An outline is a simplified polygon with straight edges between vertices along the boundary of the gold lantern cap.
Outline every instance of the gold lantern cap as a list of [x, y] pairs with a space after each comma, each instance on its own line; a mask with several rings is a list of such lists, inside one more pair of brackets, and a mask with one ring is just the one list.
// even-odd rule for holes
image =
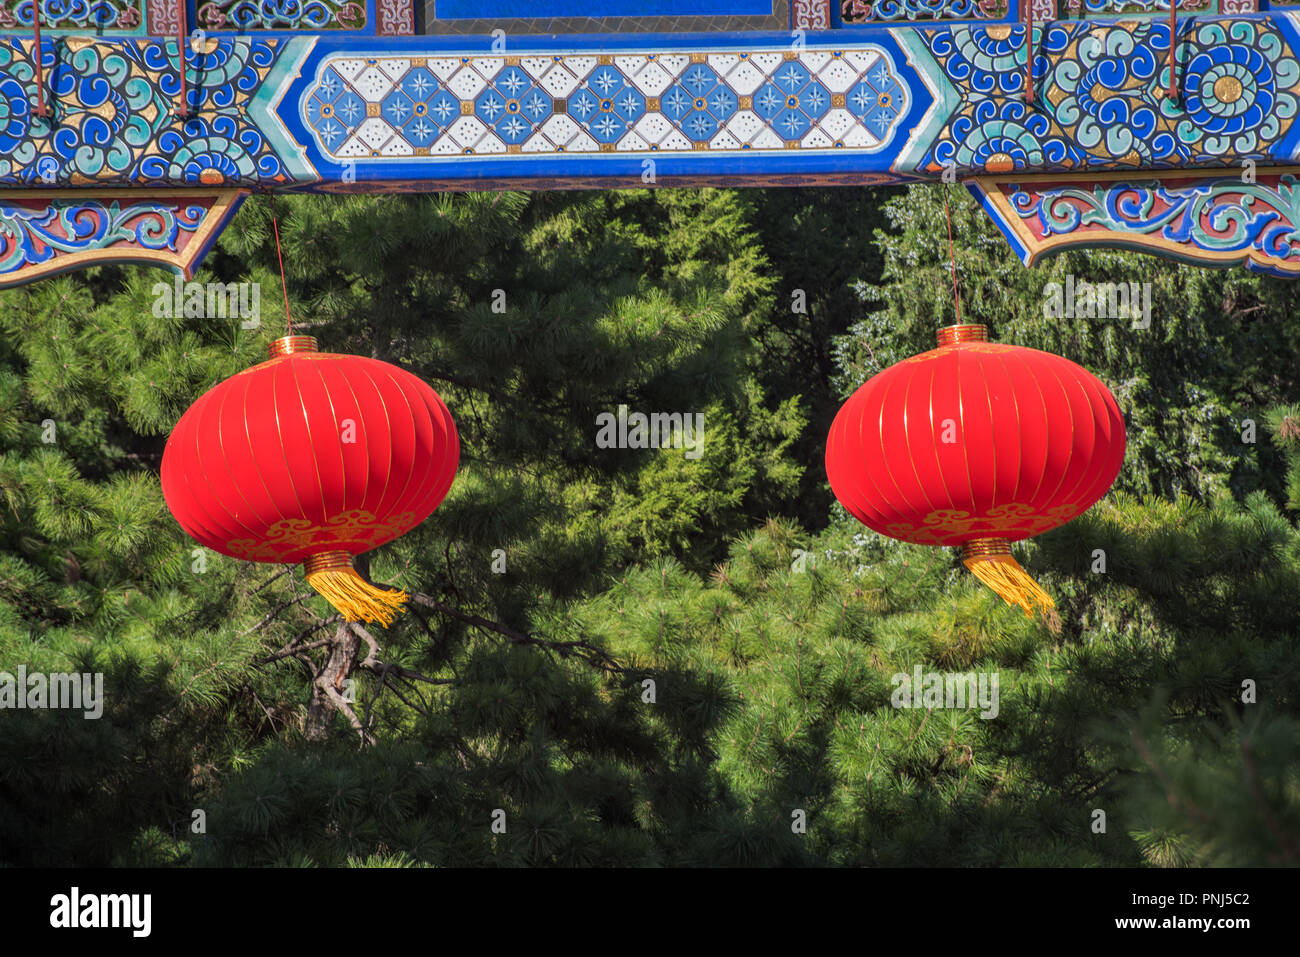
[[975, 323], [966, 323], [947, 326], [937, 330], [937, 339], [939, 347], [954, 345], [964, 342], [989, 341], [988, 329], [986, 325]]
[[275, 358], [279, 356], [295, 353], [319, 351], [316, 337], [305, 335], [288, 335], [271, 341], [268, 345], [269, 358]]

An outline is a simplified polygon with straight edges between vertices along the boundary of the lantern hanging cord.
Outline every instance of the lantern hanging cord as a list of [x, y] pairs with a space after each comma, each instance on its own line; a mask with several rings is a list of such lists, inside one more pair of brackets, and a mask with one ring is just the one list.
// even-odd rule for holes
[[1168, 95], [1176, 105], [1180, 98], [1180, 91], [1176, 79], [1176, 34], [1177, 0], [1170, 0], [1170, 40], [1169, 63], [1169, 76]]
[[1033, 8], [1034, 0], [1024, 0], [1027, 4], [1027, 53], [1026, 76], [1026, 101], [1032, 104], [1035, 99], [1033, 82], [1034, 42], [1034, 29]]
[[948, 189], [945, 184], [944, 191], [945, 212], [950, 252], [950, 266], [952, 279], [956, 320], [957, 324], [961, 324], [961, 316], [955, 262], [955, 248], [953, 243], [950, 208], [949, 204]]
[[288, 333], [292, 335], [292, 326], [285, 274], [282, 257], [281, 247], [278, 232], [278, 223], [275, 210], [275, 201], [273, 193], [268, 193], [274, 232], [279, 269], [282, 282], [282, 288]]
[[187, 21], [187, 6], [185, 0], [177, 0], [178, 31], [177, 35], [179, 72], [180, 100], [179, 115], [183, 119], [189, 116], [187, 77], [186, 70], [185, 40]]
[[38, 99], [37, 114], [44, 119], [47, 115], [47, 107], [45, 101], [42, 56], [43, 46], [41, 36], [41, 19], [40, 0], [33, 0], [33, 15], [35, 75]]

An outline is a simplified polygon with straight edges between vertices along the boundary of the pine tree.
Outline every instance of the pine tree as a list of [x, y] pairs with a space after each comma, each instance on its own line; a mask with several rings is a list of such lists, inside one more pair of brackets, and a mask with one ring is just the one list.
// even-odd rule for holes
[[[269, 202], [250, 202], [198, 280], [257, 281], [267, 294], [260, 326], [155, 310], [157, 272], [107, 268], [6, 293], [1, 477], [7, 505], [0, 557], [0, 661], [53, 671], [104, 671], [108, 704], [99, 724], [57, 712], [12, 713], [0, 781], [0, 860], [9, 862], [218, 861], [345, 863], [436, 845], [465, 860], [564, 861], [587, 853], [591, 834], [608, 832], [603, 860], [651, 852], [626, 798], [632, 765], [665, 747], [616, 694], [631, 673], [595, 645], [554, 641], [531, 627], [624, 562], [673, 552], [703, 568], [756, 507], [785, 498], [802, 471], [786, 453], [803, 422], [791, 403], [769, 402], [753, 377], [746, 329], [769, 281], [737, 195], [706, 190], [688, 194], [463, 195], [277, 201], [296, 331], [316, 334], [327, 350], [369, 353], [410, 368], [441, 391], [461, 427], [463, 458], [455, 489], [433, 521], [365, 562], [370, 577], [412, 590], [412, 612], [386, 634], [342, 626], [292, 569], [247, 565], [196, 549], [168, 516], [155, 477], [166, 433], [187, 405], [214, 383], [262, 359], [267, 341], [287, 330], [268, 293], [278, 287]], [[681, 469], [682, 450], [598, 449], [595, 416], [618, 406], [706, 415], [707, 431], [699, 469]], [[427, 769], [409, 780], [424, 798], [428, 775], [452, 776], [466, 798], [412, 822], [375, 809], [380, 791], [330, 786], [324, 768], [362, 775], [392, 748], [395, 762]], [[533, 838], [479, 840], [480, 826], [498, 806]], [[575, 807], [607, 806], [610, 817], [570, 831]], [[304, 829], [277, 826], [278, 842], [261, 840], [277, 805]], [[195, 809], [212, 813], [212, 838], [192, 833]], [[241, 805], [242, 781], [261, 782], [252, 808]], [[330, 688], [357, 681], [356, 707]], [[313, 794], [337, 794], [321, 822]], [[354, 753], [359, 736], [378, 756]], [[41, 440], [47, 418], [58, 438]]]
[[[926, 864], [1295, 864], [1300, 821], [1293, 640], [1300, 613], [1300, 440], [1293, 318], [1289, 285], [1235, 271], [1207, 272], [1117, 252], [1072, 253], [1026, 271], [963, 197], [952, 194], [963, 318], [988, 322], [998, 338], [1066, 354], [1111, 384], [1127, 417], [1130, 448], [1116, 491], [1085, 516], [1028, 544], [1024, 561], [1057, 598], [1060, 624], [1025, 618], [974, 581], [951, 550], [907, 546], [865, 531], [831, 503], [822, 463], [826, 426], [842, 398], [875, 370], [932, 345], [934, 328], [954, 320], [941, 192], [913, 187], [873, 210], [886, 191], [552, 193], [250, 200], [198, 279], [262, 284], [260, 326], [157, 309], [157, 271], [106, 267], [0, 293], [0, 671], [103, 672], [104, 717], [49, 710], [0, 713], [0, 863], [379, 866]], [[293, 568], [242, 564], [196, 548], [166, 512], [156, 476], [167, 431], [198, 394], [264, 357], [266, 342], [285, 333], [271, 211], [279, 217], [294, 330], [317, 335], [324, 350], [370, 354], [412, 369], [445, 397], [462, 432], [462, 462], [452, 494], [426, 524], [359, 563], [372, 579], [410, 590], [409, 611], [390, 629], [343, 626]], [[1152, 327], [1044, 316], [1044, 283], [1071, 275], [1091, 281], [1151, 281]], [[620, 407], [705, 417], [702, 450], [600, 448], [597, 417]], [[999, 675], [998, 710], [896, 707], [897, 676], [922, 672]], [[808, 315], [791, 311], [794, 289], [807, 293]], [[352, 679], [356, 699], [330, 690]]]

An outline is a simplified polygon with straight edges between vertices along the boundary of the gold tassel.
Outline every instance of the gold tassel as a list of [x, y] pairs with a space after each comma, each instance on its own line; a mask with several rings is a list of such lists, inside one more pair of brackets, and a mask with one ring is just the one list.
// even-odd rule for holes
[[386, 627], [392, 623], [409, 597], [401, 590], [383, 589], [366, 582], [353, 568], [350, 555], [341, 551], [331, 551], [308, 557], [304, 564], [308, 584], [319, 593], [349, 621], [378, 622]]
[[1054, 600], [1028, 575], [1011, 554], [1010, 545], [1005, 539], [988, 538], [967, 542], [962, 545], [963, 562], [970, 572], [1011, 605], [1017, 605], [1023, 609], [1027, 617], [1032, 617], [1035, 608], [1046, 616], [1055, 609]]

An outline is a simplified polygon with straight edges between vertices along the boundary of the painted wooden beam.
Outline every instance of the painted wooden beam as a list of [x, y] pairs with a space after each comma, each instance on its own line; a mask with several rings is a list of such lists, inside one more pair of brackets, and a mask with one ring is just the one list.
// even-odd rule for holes
[[[103, 0], [96, 36], [69, 12], [82, 7], [42, 0], [50, 18], [39, 48], [21, 20], [33, 7], [1, 0], [0, 79], [0, 199], [9, 196], [10, 256], [37, 222], [57, 223], [80, 202], [93, 222], [113, 195], [135, 209], [154, 201], [159, 216], [180, 214], [177, 190], [367, 192], [733, 185], [859, 184], [972, 179], [1014, 244], [1038, 249], [1022, 232], [1049, 228], [1008, 212], [1005, 188], [1048, 176], [1061, 193], [1103, 190], [1102, 208], [1133, 183], [1229, 182], [1248, 168], [1282, 201], [1300, 146], [1300, 13], [1254, 10], [1254, 0], [1183, 0], [1172, 39], [1165, 0], [1035, 0], [1031, 68], [1027, 5], [1019, 0], [735, 0], [646, 14], [634, 1], [548, 0], [542, 20], [477, 0], [412, 5], [411, 0], [320, 0], [281, 7], [238, 0], [190, 0], [184, 105], [177, 34], [182, 26], [171, 0]], [[635, 26], [620, 33], [454, 32], [494, 8], [504, 24]], [[783, 28], [656, 33], [644, 26], [751, 21]], [[1211, 231], [1192, 229], [1179, 239], [1188, 258], [1224, 252]], [[49, 243], [10, 261], [22, 271], [75, 252]], [[1046, 242], [1101, 241], [1095, 227], [1039, 237]], [[1258, 200], [1226, 188], [1215, 191], [1217, 209]], [[47, 190], [51, 201], [43, 214], [13, 190]], [[1168, 97], [1171, 38], [1180, 99]], [[128, 252], [131, 241], [118, 238], [95, 253]], [[1138, 222], [1115, 218], [1110, 231], [1142, 231]], [[46, 118], [35, 114], [39, 81], [50, 109]]]

